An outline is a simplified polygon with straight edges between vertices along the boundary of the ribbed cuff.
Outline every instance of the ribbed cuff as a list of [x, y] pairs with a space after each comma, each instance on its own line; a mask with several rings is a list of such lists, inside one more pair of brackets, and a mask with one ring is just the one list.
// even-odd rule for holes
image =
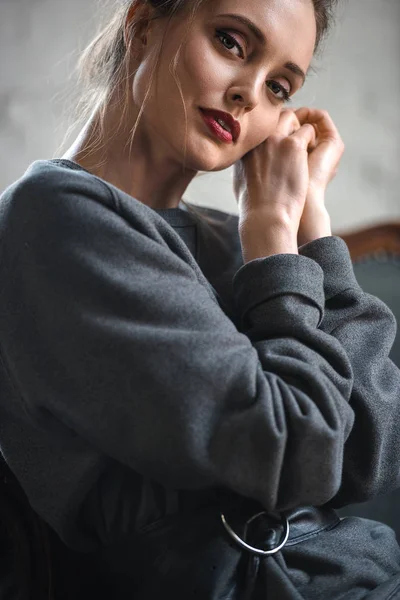
[[[293, 254], [281, 254], [263, 258], [255, 259], [242, 266], [237, 272], [233, 280], [233, 287], [237, 309], [243, 320], [247, 313], [260, 304], [278, 296], [289, 294], [302, 296], [312, 302], [319, 310], [322, 318], [324, 311], [325, 300], [323, 283], [324, 275], [320, 266], [313, 260], [306, 257]], [[304, 303], [300, 303], [299, 306], [304, 307]]]
[[348, 248], [343, 239], [337, 236], [330, 236], [315, 240], [306, 244], [299, 248], [299, 254], [312, 259], [321, 267], [324, 273], [324, 288], [326, 300], [327, 300], [349, 288], [360, 288], [354, 273], [353, 266]]

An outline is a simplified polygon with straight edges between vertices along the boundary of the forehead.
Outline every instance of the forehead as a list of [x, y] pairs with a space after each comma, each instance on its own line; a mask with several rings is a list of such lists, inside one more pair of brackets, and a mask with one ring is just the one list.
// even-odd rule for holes
[[234, 13], [248, 18], [263, 32], [266, 39], [268, 52], [284, 57], [289, 60], [294, 60], [307, 70], [313, 54], [316, 38], [316, 23], [313, 0], [208, 0], [202, 5], [201, 10], [205, 18], [215, 18], [221, 14], [230, 14]]

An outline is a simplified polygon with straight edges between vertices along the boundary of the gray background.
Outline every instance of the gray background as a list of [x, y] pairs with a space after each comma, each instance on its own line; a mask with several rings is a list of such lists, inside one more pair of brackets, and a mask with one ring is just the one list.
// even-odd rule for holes
[[[324, 54], [315, 62], [318, 72], [312, 75], [294, 106], [309, 105], [327, 109], [337, 124], [346, 144], [346, 151], [338, 175], [329, 188], [327, 201], [334, 228], [343, 232], [360, 226], [392, 219], [400, 220], [399, 166], [400, 160], [400, 0], [346, 0], [339, 12], [338, 23], [326, 46]], [[108, 8], [100, 0], [0, 0], [0, 191], [20, 176], [33, 160], [60, 155], [57, 151], [68, 127], [64, 114], [69, 102], [67, 92], [74, 89], [73, 68], [80, 52], [91, 38]], [[208, 174], [195, 180], [188, 189], [185, 198], [193, 202], [236, 212], [236, 206], [232, 190], [232, 169], [219, 173]]]

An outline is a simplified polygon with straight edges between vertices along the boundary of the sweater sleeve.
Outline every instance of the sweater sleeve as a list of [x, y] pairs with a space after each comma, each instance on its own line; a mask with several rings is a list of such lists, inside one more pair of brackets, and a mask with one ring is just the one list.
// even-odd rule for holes
[[348, 403], [353, 380], [348, 357], [338, 340], [318, 327], [324, 310], [323, 271], [315, 261], [305, 256], [282, 255], [256, 260], [241, 267], [234, 278], [235, 297], [247, 335], [239, 331], [223, 312], [182, 252], [183, 243], [173, 229], [164, 240], [135, 199], [128, 213], [122, 215], [100, 185], [88, 187], [85, 193], [54, 185], [54, 190], [29, 189], [29, 193], [15, 193], [11, 203], [3, 205], [0, 227], [2, 244], [1, 341], [4, 362], [27, 412], [46, 426], [45, 414], [50, 414], [102, 452], [139, 473], [169, 487], [191, 490], [220, 485], [262, 503], [267, 510], [283, 510], [303, 504], [323, 505], [337, 493], [342, 477], [343, 448], [353, 423], [353, 412]]
[[323, 331], [331, 335], [340, 342], [347, 354], [352, 365], [354, 381], [350, 404], [355, 414], [354, 426], [345, 447], [342, 485], [332, 504], [339, 507], [346, 504], [363, 501], [379, 493], [385, 492], [400, 486], [400, 371], [388, 357], [396, 335], [396, 322], [393, 314], [387, 306], [377, 298], [364, 292], [357, 282], [347, 246], [341, 238], [334, 236], [317, 240], [302, 247], [300, 251], [303, 257], [311, 258], [324, 270], [324, 285], [326, 300], [324, 318], [320, 326]]

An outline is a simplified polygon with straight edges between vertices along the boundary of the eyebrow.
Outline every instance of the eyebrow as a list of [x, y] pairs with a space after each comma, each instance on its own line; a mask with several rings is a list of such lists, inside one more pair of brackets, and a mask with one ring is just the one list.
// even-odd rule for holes
[[[243, 16], [236, 14], [232, 14], [221, 14], [216, 16], [221, 17], [229, 17], [236, 20], [246, 26], [255, 36], [260, 43], [264, 46], [266, 46], [266, 39], [264, 35], [260, 29], [249, 19]], [[284, 67], [289, 70], [302, 79], [302, 84], [303, 86], [307, 78], [306, 73], [302, 70], [300, 66], [290, 61], [286, 63], [285, 62]]]

